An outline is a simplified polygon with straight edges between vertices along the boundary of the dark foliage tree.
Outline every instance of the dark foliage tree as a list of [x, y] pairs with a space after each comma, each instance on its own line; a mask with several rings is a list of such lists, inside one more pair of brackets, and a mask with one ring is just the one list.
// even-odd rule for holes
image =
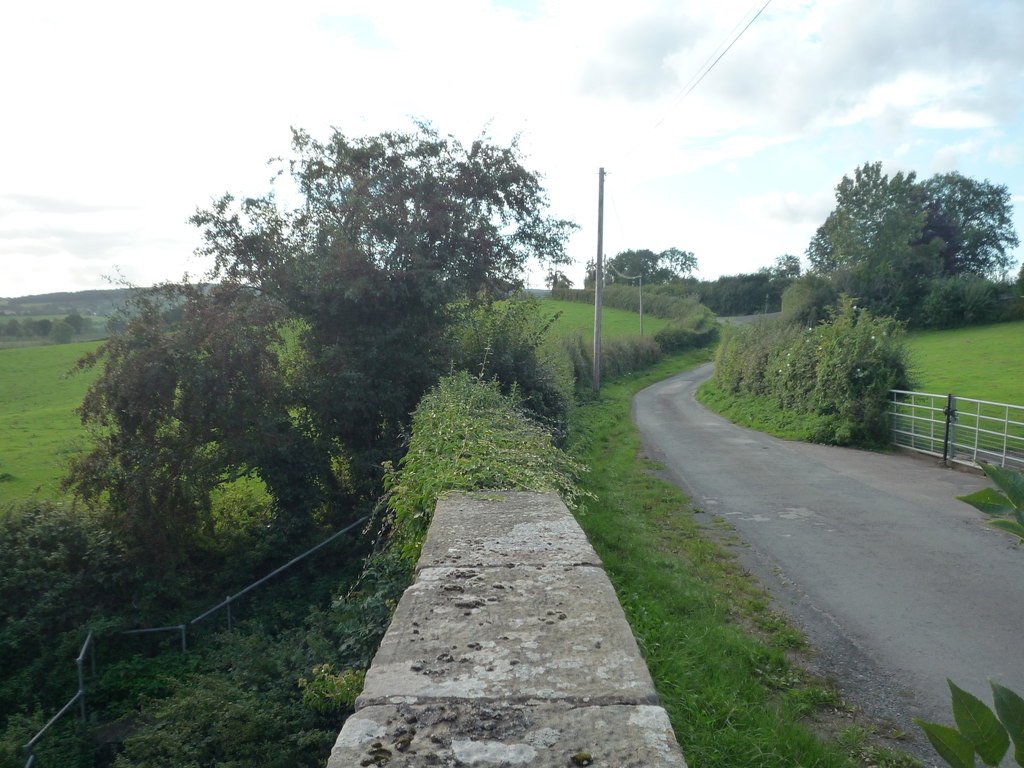
[[995, 279], [1005, 278], [1013, 262], [1009, 252], [1020, 244], [1012, 220], [1012, 201], [1007, 187], [973, 179], [954, 172], [934, 175], [920, 185], [925, 196], [927, 218], [921, 240], [926, 241], [933, 237], [941, 238], [943, 245], [941, 252], [943, 273], [949, 276], [972, 274]]
[[113, 525], [126, 540], [161, 565], [182, 556], [198, 535], [212, 531], [211, 495], [218, 486], [247, 475], [259, 477], [276, 500], [287, 526], [305, 523], [332, 477], [329, 462], [312, 451], [311, 441], [295, 420], [279, 354], [283, 347], [280, 307], [246, 287], [231, 282], [207, 288], [187, 284], [162, 286], [138, 293], [126, 309], [125, 328], [79, 364], [83, 369], [104, 360], [102, 371], [87, 393], [80, 411], [84, 422], [93, 428], [93, 449], [73, 461], [66, 483], [84, 500], [101, 502]]
[[552, 269], [547, 274], [545, 278], [545, 284], [549, 289], [554, 290], [560, 288], [571, 288], [573, 284], [572, 280], [567, 277], [562, 271], [556, 269]]
[[71, 326], [74, 334], [80, 334], [84, 332], [88, 329], [89, 322], [88, 319], [75, 312], [74, 312], [64, 317], [64, 322]]
[[121, 331], [100, 350], [106, 366], [83, 404], [83, 420], [100, 428], [95, 449], [76, 462], [68, 482], [83, 497], [109, 500], [136, 542], [152, 547], [199, 528], [209, 519], [211, 491], [219, 483], [247, 473], [261, 478], [278, 504], [281, 519], [301, 525], [320, 506], [375, 491], [384, 460], [397, 458], [407, 418], [422, 395], [448, 367], [452, 301], [502, 295], [519, 285], [519, 274], [529, 256], [554, 265], [568, 261], [562, 245], [573, 224], [546, 215], [547, 201], [538, 176], [523, 167], [517, 145], [504, 147], [482, 139], [467, 147], [422, 125], [415, 131], [352, 139], [336, 131], [324, 144], [296, 130], [288, 172], [300, 204], [286, 208], [273, 194], [238, 201], [227, 195], [192, 217], [206, 239], [202, 252], [214, 260], [210, 288], [172, 285], [138, 298]]
[[785, 254], [776, 258], [772, 267], [764, 268], [773, 278], [792, 279], [799, 278], [802, 270], [800, 261], [798, 257], [790, 254]]
[[48, 318], [42, 318], [37, 320], [29, 319], [25, 319], [22, 323], [22, 334], [29, 337], [35, 337], [44, 338], [49, 336], [54, 322]]
[[74, 334], [74, 328], [64, 320], [57, 320], [51, 325], [50, 337], [55, 343], [62, 344], [70, 343]]

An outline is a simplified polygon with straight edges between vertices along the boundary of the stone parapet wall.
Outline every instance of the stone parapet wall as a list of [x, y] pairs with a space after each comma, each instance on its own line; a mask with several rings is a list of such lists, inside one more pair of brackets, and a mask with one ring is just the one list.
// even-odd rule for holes
[[417, 581], [405, 592], [369, 671], [354, 714], [344, 723], [327, 768], [365, 766], [409, 767], [587, 766], [616, 768], [686, 766], [617, 598], [597, 556], [560, 498], [551, 494], [512, 492], [475, 496], [454, 495], [440, 501], [417, 567]]

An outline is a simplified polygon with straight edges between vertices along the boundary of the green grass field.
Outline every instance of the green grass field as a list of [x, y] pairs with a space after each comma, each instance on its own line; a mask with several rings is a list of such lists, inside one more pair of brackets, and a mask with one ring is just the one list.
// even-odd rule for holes
[[[50, 345], [37, 343], [32, 346], [0, 349], [0, 504], [32, 497], [52, 499], [59, 495], [59, 484], [67, 458], [82, 444], [84, 433], [74, 410], [79, 406], [87, 388], [94, 376], [93, 371], [66, 376], [80, 357], [97, 347], [97, 342]], [[542, 309], [546, 314], [563, 313], [556, 322], [553, 332], [566, 335], [578, 333], [592, 339], [593, 307], [582, 303], [541, 300]], [[639, 317], [636, 313], [608, 308], [602, 313], [602, 333], [606, 337], [637, 335], [639, 331]], [[645, 317], [645, 334], [650, 335], [668, 323], [663, 318]]]
[[[553, 332], [562, 335], [571, 335], [578, 334], [587, 339], [593, 339], [594, 309], [591, 304], [550, 299], [539, 299], [541, 308], [545, 315], [563, 312], [553, 327]], [[602, 337], [633, 336], [639, 335], [639, 314], [619, 309], [602, 307]], [[652, 336], [659, 330], [669, 324], [670, 320], [644, 315], [644, 336]]]
[[1024, 321], [951, 330], [914, 333], [907, 337], [912, 355], [913, 377], [915, 389], [936, 394], [953, 394], [961, 397], [1024, 405]]
[[35, 496], [52, 499], [59, 494], [59, 482], [67, 457], [83, 442], [83, 431], [74, 409], [80, 404], [94, 373], [88, 372], [67, 375], [79, 358], [96, 348], [97, 342], [0, 350], [0, 503]]

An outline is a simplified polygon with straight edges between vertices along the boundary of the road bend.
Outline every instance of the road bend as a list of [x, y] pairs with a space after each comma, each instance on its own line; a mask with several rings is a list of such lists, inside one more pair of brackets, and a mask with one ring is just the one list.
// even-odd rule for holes
[[671, 377], [636, 394], [632, 411], [648, 456], [664, 466], [663, 475], [690, 495], [701, 519], [718, 515], [733, 523], [744, 545], [738, 548], [745, 566], [761, 580], [783, 610], [802, 628], [817, 652], [811, 668], [840, 682], [849, 700], [910, 735], [913, 753], [932, 754], [910, 717], [951, 723], [947, 677], [991, 704], [988, 677], [1024, 695], [1024, 552], [1012, 537], [983, 525], [981, 513], [954, 498], [986, 486], [984, 476], [944, 467], [929, 458], [876, 453], [786, 441], [737, 426], [707, 410], [694, 399], [694, 391], [712, 372], [710, 364]]

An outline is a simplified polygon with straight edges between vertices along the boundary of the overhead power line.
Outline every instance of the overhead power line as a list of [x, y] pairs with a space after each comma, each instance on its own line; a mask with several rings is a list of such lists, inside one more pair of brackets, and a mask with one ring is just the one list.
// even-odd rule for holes
[[[679, 97], [675, 100], [667, 113], [653, 126], [652, 130], [656, 129], [667, 119], [669, 114], [696, 88], [766, 9], [770, 4], [772, 0], [767, 0], [759, 9], [716, 57], [714, 51], [691, 79]], [[735, 32], [736, 28], [742, 23], [742, 18], [731, 33]]]
[[[766, 0], [744, 25], [744, 21], [756, 6], [756, 4], [744, 14], [726, 37], [704, 62], [687, 82], [680, 94], [676, 97], [667, 111], [646, 133], [652, 132], [661, 126], [678, 107], [696, 88], [770, 5], [773, 0]], [[638, 140], [622, 157], [623, 163], [640, 144]]]

